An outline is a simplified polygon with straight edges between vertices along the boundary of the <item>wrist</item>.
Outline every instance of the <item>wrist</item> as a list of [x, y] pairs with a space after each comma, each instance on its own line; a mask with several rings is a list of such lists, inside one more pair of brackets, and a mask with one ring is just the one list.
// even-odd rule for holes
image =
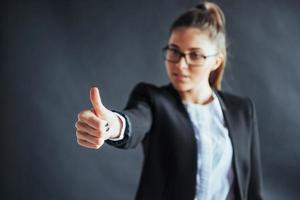
[[111, 133], [110, 138], [114, 139], [112, 138], [119, 138], [121, 134], [122, 126], [122, 121], [114, 112], [114, 118], [113, 122], [114, 128]]

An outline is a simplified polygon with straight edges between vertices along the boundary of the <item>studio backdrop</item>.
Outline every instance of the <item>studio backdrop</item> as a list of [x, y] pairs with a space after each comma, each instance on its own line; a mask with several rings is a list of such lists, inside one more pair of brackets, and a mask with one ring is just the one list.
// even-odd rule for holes
[[[168, 83], [161, 49], [167, 44], [169, 27], [176, 16], [200, 2], [193, 0], [164, 0], [142, 1], [137, 0], [119, 1], [114, 0], [88, 1], [77, 0], [55, 1], [19, 1], [9, 0], [1, 1], [0, 10], [0, 41], [1, 58], [0, 62], [1, 98], [1, 175], [0, 199], [11, 200], [20, 199], [41, 200], [65, 199], [80, 200], [98, 199], [109, 200], [130, 200], [134, 198], [138, 183], [143, 159], [141, 146], [131, 150], [118, 150], [106, 144], [99, 150], [86, 149], [77, 144], [75, 133], [75, 122], [80, 111], [91, 108], [89, 97], [89, 89], [93, 84], [99, 87], [104, 105], [111, 109], [120, 110], [126, 105], [130, 91], [140, 81], [161, 85]], [[265, 197], [271, 200], [286, 200], [299, 199], [300, 171], [300, 120], [300, 70], [299, 37], [300, 1], [294, 0], [277, 1], [265, 0], [225, 0], [217, 1], [225, 12], [228, 37], [229, 60], [223, 82], [223, 90], [239, 95], [251, 97], [256, 103], [261, 146]]]

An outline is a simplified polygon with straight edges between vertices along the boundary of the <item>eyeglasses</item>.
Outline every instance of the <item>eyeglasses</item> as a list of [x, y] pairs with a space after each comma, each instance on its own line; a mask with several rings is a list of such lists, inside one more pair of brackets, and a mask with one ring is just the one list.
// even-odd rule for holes
[[198, 52], [183, 53], [177, 49], [172, 47], [167, 46], [163, 48], [164, 58], [167, 61], [172, 63], [176, 63], [180, 62], [180, 61], [183, 56], [186, 62], [189, 66], [198, 67], [203, 66], [204, 63], [207, 58], [210, 57], [216, 56], [218, 53], [216, 53], [212, 55], [204, 55]]

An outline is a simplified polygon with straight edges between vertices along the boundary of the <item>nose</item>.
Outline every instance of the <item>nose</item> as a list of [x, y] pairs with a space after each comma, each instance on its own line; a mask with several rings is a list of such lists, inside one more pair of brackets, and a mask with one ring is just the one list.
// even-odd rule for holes
[[182, 56], [176, 65], [178, 66], [176, 67], [182, 68], [186, 68], [187, 70], [188, 66], [188, 65], [185, 57], [183, 56]]

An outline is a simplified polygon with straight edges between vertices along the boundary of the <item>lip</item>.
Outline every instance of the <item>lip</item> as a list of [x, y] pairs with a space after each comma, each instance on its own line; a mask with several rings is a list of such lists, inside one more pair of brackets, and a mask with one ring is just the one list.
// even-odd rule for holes
[[190, 77], [188, 76], [177, 73], [173, 73], [173, 78], [174, 76], [175, 80], [180, 81], [185, 81]]

